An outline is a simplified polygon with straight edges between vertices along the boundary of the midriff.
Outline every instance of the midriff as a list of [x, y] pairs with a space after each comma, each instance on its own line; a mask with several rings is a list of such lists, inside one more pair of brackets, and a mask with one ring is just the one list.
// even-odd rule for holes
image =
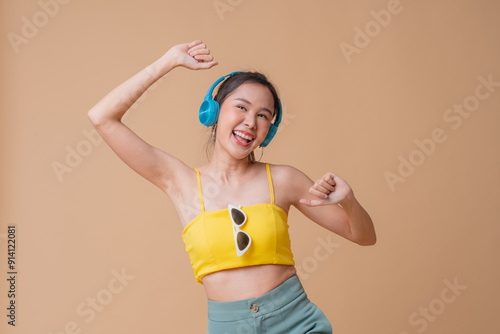
[[295, 267], [290, 265], [265, 264], [224, 270], [212, 273], [207, 275], [202, 278], [203, 284], [208, 299], [214, 301], [232, 301], [252, 298], [256, 298], [274, 289], [296, 273]]

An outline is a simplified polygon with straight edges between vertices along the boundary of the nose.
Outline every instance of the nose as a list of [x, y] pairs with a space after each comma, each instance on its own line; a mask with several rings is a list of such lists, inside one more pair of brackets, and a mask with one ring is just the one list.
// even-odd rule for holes
[[255, 129], [256, 127], [256, 116], [249, 112], [247, 112], [245, 118], [244, 123], [247, 127], [251, 129]]

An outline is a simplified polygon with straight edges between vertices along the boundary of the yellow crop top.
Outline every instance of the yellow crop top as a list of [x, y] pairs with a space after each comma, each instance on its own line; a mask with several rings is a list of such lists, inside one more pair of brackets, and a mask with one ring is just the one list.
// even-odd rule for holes
[[[199, 170], [196, 169], [201, 210], [200, 214], [196, 217], [184, 228], [182, 236], [193, 267], [196, 280], [202, 285], [202, 277], [211, 273], [227, 269], [256, 265], [271, 264], [294, 265], [293, 255], [291, 251], [291, 244], [288, 231], [287, 216], [286, 212], [274, 203], [274, 193], [269, 165], [266, 166], [271, 197], [271, 203], [261, 203], [250, 206], [241, 207], [247, 217], [246, 223], [240, 229], [249, 234], [252, 240], [249, 248], [241, 257], [237, 256], [232, 222], [228, 208], [216, 211], [205, 211], [204, 207]], [[239, 203], [229, 203], [236, 206]]]

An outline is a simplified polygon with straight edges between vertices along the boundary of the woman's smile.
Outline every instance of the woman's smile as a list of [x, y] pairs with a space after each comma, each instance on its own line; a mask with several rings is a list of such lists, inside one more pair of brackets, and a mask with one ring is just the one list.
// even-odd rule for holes
[[256, 140], [255, 139], [255, 136], [245, 131], [239, 130], [234, 130], [232, 133], [235, 141], [238, 145], [245, 146], [245, 147], [250, 145], [252, 141]]

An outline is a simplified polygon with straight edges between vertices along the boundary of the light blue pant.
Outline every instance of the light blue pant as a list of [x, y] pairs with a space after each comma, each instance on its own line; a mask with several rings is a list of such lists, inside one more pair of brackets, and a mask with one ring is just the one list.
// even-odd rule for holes
[[271, 334], [332, 334], [332, 326], [322, 311], [308, 299], [306, 294], [298, 277], [294, 275], [279, 286], [264, 295], [257, 298], [226, 302], [219, 302], [208, 300], [208, 334], [258, 334], [262, 333]]

